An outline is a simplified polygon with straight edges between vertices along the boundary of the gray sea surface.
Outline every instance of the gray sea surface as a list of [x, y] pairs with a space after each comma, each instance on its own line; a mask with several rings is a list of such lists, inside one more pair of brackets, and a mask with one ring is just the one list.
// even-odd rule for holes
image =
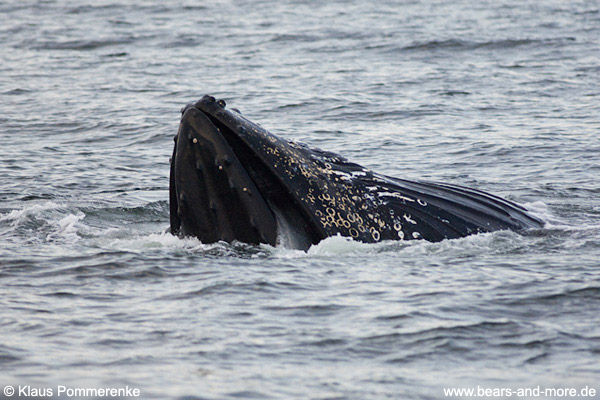
[[[593, 0], [273, 1], [127, 1], [5, 0], [0, 3], [0, 386], [40, 388], [79, 387], [139, 388], [143, 399], [442, 399], [446, 388], [593, 388], [600, 393], [600, 2]], [[338, 153], [375, 171], [398, 177], [442, 181], [481, 189], [523, 204], [546, 222], [545, 228], [519, 233], [505, 231], [434, 243], [415, 241], [362, 244], [334, 236], [305, 251], [240, 244], [203, 244], [194, 238], [181, 239], [167, 234], [169, 160], [182, 106], [209, 92], [277, 135]]]

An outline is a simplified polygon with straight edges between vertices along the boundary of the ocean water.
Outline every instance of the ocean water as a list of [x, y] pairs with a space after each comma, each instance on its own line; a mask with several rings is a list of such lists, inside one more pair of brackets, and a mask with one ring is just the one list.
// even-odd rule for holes
[[[600, 8], [598, 1], [435, 0], [427, 1], [125, 1], [4, 0], [0, 4], [0, 384], [34, 388], [83, 388], [138, 388], [145, 399], [446, 399], [444, 388], [593, 388], [600, 393]], [[521, 233], [499, 232], [434, 243], [419, 241], [365, 245], [334, 236], [304, 251], [240, 244], [203, 244], [194, 239], [180, 239], [167, 234], [169, 160], [182, 106], [207, 93], [217, 96], [275, 134], [336, 152], [376, 171], [399, 177], [443, 181], [479, 188], [523, 204], [546, 222], [545, 228]], [[0, 398], [33, 398], [9, 394], [3, 389]]]

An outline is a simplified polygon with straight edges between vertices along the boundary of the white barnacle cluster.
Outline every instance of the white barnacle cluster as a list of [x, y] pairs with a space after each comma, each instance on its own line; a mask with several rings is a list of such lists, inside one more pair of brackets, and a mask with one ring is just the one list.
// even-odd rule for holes
[[352, 171], [350, 174], [352, 177], [353, 178], [368, 176], [367, 175], [368, 170], [364, 169], [361, 170], [357, 171]]
[[403, 216], [403, 219], [411, 224], [416, 225], [417, 223], [412, 217], [410, 214], [406, 214], [406, 212]]
[[397, 198], [405, 202], [415, 202], [415, 199], [405, 196], [398, 192], [378, 192], [379, 197], [392, 197]]
[[[387, 212], [387, 219], [388, 223], [384, 226], [380, 217], [373, 217], [373, 222], [380, 227], [382, 231], [386, 230], [392, 234], [395, 234], [401, 240], [405, 239], [409, 234], [412, 239], [418, 239], [422, 237], [421, 233], [415, 230], [418, 223], [416, 218], [408, 212], [396, 214], [393, 207], [390, 207], [390, 203], [393, 198], [396, 202], [400, 200], [402, 204], [409, 204], [413, 207], [417, 205], [424, 207], [427, 206], [427, 202], [421, 199], [408, 196], [398, 191], [382, 190], [382, 186], [367, 186], [368, 193], [375, 196], [370, 203], [376, 209], [382, 209], [384, 205]], [[369, 214], [370, 217], [375, 214]]]
[[348, 181], [352, 180], [352, 175], [346, 172], [338, 170], [332, 170], [331, 173], [332, 174], [337, 176], [342, 180]]
[[388, 206], [392, 199], [406, 204], [426, 206], [427, 202], [390, 189], [386, 190], [388, 181], [378, 178], [367, 169], [359, 168], [348, 170], [347, 165], [335, 162], [332, 158], [312, 155], [300, 147], [290, 145], [286, 151], [280, 152], [280, 163], [290, 178], [303, 180], [307, 184], [299, 185], [298, 196], [303, 203], [312, 210], [322, 228], [331, 234], [340, 233], [345, 236], [376, 242], [385, 239], [397, 238], [402, 240], [408, 237], [418, 239], [422, 235], [414, 230], [418, 222], [410, 213], [394, 213], [394, 209]]
[[396, 219], [393, 226], [394, 230], [397, 232], [397, 236], [402, 240], [403, 240], [405, 235], [402, 229], [402, 224]]
[[360, 192], [344, 178], [351, 179], [348, 174], [341, 175], [324, 167], [328, 175], [316, 180], [319, 184], [318, 188], [309, 188], [306, 198], [316, 210], [315, 213], [322, 227], [333, 233], [340, 232], [345, 235], [355, 238], [366, 235], [370, 235], [374, 241], [380, 240], [379, 226], [365, 216], [364, 211], [369, 208]]

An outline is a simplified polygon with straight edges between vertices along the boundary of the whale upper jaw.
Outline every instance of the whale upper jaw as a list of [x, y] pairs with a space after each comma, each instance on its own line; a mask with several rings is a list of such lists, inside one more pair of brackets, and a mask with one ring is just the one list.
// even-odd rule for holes
[[290, 189], [264, 164], [261, 151], [265, 151], [264, 140], [271, 141], [275, 139], [255, 135], [256, 125], [242, 118], [239, 112], [226, 111], [224, 101], [216, 101], [212, 96], [205, 96], [195, 104], [186, 106], [182, 111], [182, 116], [171, 163], [170, 194], [170, 211], [171, 233], [183, 236], [195, 236], [205, 243], [237, 241], [254, 244], [262, 243], [277, 245], [280, 231], [285, 230], [294, 247], [306, 248], [325, 237], [310, 220], [297, 206]]

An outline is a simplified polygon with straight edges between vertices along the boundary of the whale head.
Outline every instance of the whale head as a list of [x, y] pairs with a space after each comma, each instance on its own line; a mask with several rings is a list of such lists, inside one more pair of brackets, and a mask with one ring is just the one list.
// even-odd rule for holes
[[305, 249], [329, 236], [339, 235], [370, 243], [382, 240], [422, 239], [433, 241], [463, 237], [470, 234], [506, 229], [538, 228], [544, 224], [519, 205], [484, 192], [450, 184], [405, 180], [377, 174], [336, 154], [282, 139], [245, 118], [236, 110], [227, 110], [225, 102], [205, 95], [197, 102], [184, 107], [171, 163], [170, 190], [170, 213], [171, 233], [183, 236], [195, 236], [205, 243], [238, 241], [253, 244], [264, 243], [272, 245], [282, 244], [297, 248]]

